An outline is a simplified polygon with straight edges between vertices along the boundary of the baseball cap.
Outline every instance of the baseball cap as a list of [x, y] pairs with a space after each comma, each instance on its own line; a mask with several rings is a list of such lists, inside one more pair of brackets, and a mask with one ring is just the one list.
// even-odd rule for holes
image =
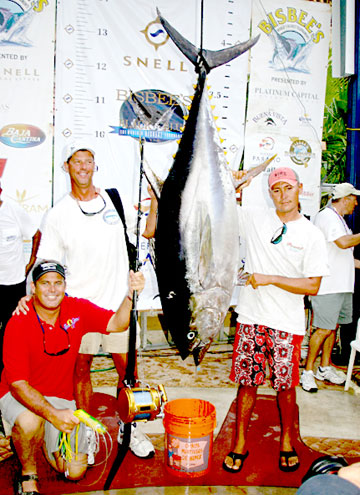
[[80, 150], [86, 150], [90, 152], [93, 156], [94, 158], [95, 154], [95, 153], [91, 146], [87, 143], [80, 140], [78, 141], [73, 141], [65, 146], [63, 156], [63, 161], [66, 162], [73, 156], [73, 154]]
[[360, 195], [360, 190], [355, 189], [355, 188], [352, 184], [348, 183], [343, 183], [339, 184], [336, 184], [332, 192], [332, 199], [340, 199], [349, 195]]
[[65, 279], [65, 270], [63, 266], [59, 263], [57, 261], [49, 260], [44, 260], [46, 261], [39, 262], [34, 268], [32, 274], [33, 282], [36, 282], [40, 277], [46, 273], [51, 272], [55, 272], [59, 274]]
[[284, 182], [288, 183], [293, 186], [300, 182], [299, 179], [298, 175], [293, 169], [286, 167], [281, 167], [272, 171], [269, 176], [268, 181], [269, 188], [271, 189], [275, 183], [280, 182]]

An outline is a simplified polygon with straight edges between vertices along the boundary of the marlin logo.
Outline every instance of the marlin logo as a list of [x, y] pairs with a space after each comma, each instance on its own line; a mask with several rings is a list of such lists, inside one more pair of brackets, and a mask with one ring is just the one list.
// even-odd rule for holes
[[0, 7], [0, 45], [7, 45], [11, 44], [15, 45], [28, 47], [32, 45], [31, 41], [26, 36], [26, 32], [31, 24], [32, 18], [35, 12], [31, 9], [26, 12], [14, 12], [7, 8]]
[[158, 142], [178, 139], [181, 138], [181, 129], [183, 125], [184, 115], [188, 112], [183, 104], [179, 101], [177, 97], [161, 90], [150, 89], [148, 90], [141, 90], [135, 93], [130, 90], [130, 96], [123, 104], [120, 111], [120, 126], [111, 126], [112, 130], [111, 133], [116, 133], [120, 135], [131, 136], [137, 139], [141, 136], [144, 139], [149, 142]]
[[297, 33], [295, 37], [293, 32], [280, 34], [274, 29], [270, 35], [274, 44], [274, 50], [271, 62], [272, 67], [276, 70], [281, 71], [291, 70], [295, 72], [309, 73], [309, 70], [306, 65], [306, 61], [310, 53], [312, 45], [312, 41], [305, 42], [303, 38]]

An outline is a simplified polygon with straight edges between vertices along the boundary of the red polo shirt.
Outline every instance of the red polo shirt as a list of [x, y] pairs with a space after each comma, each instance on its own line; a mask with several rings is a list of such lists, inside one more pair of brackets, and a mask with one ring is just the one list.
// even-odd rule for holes
[[[3, 350], [4, 360], [4, 370], [1, 378], [0, 389], [0, 398], [9, 391], [9, 384], [16, 381], [24, 380], [45, 396], [55, 396], [69, 400], [73, 400], [73, 376], [75, 363], [82, 337], [85, 333], [92, 332], [107, 333], [106, 328], [109, 321], [114, 312], [99, 307], [87, 300], [69, 297], [65, 296], [61, 304], [60, 315], [54, 327], [43, 321], [39, 322], [31, 301], [30, 309], [27, 315], [12, 316], [7, 325], [5, 330]], [[67, 353], [57, 356], [51, 356], [45, 353], [56, 353], [67, 348], [70, 343], [70, 347]]]

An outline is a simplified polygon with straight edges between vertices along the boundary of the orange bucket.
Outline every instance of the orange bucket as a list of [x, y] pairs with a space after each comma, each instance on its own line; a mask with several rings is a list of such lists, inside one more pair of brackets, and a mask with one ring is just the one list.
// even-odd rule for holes
[[167, 469], [170, 473], [183, 478], [195, 477], [199, 477], [208, 473], [210, 469], [213, 441], [213, 432], [216, 425], [216, 411], [214, 406], [210, 402], [198, 399], [176, 399], [166, 403], [164, 407], [164, 417], [163, 422], [165, 429], [165, 464]]

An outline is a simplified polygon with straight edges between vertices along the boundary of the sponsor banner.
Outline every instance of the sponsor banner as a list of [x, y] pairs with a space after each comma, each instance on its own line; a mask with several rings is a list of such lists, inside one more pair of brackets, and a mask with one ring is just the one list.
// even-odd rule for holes
[[326, 84], [330, 28], [331, 5], [301, 0], [254, 0], [252, 16], [253, 34], [261, 33], [260, 40], [252, 51], [248, 106], [245, 137], [246, 145], [244, 160], [245, 168], [249, 169], [275, 154], [278, 155], [265, 172], [253, 180], [249, 188], [244, 191], [244, 204], [258, 204], [263, 203], [272, 204], [267, 192], [267, 176], [275, 166], [289, 166], [295, 169], [304, 185], [301, 201], [303, 213], [310, 215], [318, 211], [320, 199], [321, 148], [322, 130]]
[[[62, 169], [64, 146], [73, 138], [91, 142], [98, 170], [94, 178], [96, 185], [104, 187], [117, 187], [124, 201], [137, 207], [140, 163], [140, 139], [144, 140], [144, 158], [159, 177], [165, 178], [171, 166], [194, 90], [193, 86], [197, 78], [193, 65], [185, 58], [168, 37], [159, 21], [156, 9], [184, 36], [199, 47], [201, 19], [200, 3], [192, 0], [137, 0], [135, 4], [126, 0], [103, 2], [91, 0], [79, 2], [58, 1], [57, 20], [56, 93], [54, 167], [55, 179], [55, 201], [70, 189], [67, 175]], [[248, 59], [248, 53], [241, 57], [211, 72], [208, 79], [216, 120], [230, 166], [237, 168], [242, 154]], [[203, 47], [210, 49], [221, 49], [249, 38], [250, 26], [251, 0], [209, 0], [205, 3], [204, 16]], [[146, 216], [150, 203], [144, 179], [142, 195], [142, 208]], [[151, 264], [146, 242], [140, 258]], [[152, 293], [147, 304], [152, 304]]]
[[[40, 223], [43, 214], [51, 205], [51, 192], [53, 137], [53, 100], [55, 13], [55, 0], [0, 0], [0, 92], [1, 96], [0, 109], [0, 174], [3, 190], [3, 195], [16, 201]], [[30, 250], [30, 243], [26, 243], [26, 250]]]

